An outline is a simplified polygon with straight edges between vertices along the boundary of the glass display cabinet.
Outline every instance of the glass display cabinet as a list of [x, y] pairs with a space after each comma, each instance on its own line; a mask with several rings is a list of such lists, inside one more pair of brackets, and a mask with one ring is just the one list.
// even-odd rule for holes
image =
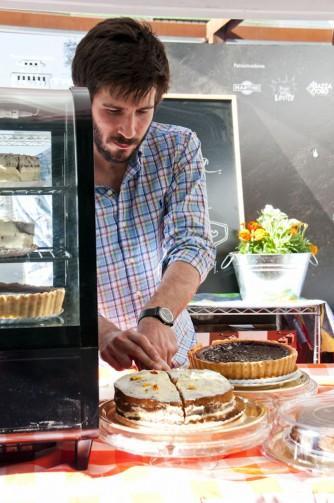
[[75, 447], [75, 464], [78, 469], [87, 467], [92, 439], [98, 435], [98, 367], [95, 226], [93, 154], [92, 128], [89, 95], [86, 89], [78, 88], [61, 91], [2, 88], [0, 92], [0, 367], [1, 371], [0, 392], [0, 455], [4, 457], [11, 452], [26, 452], [43, 443], [52, 443], [61, 440], [72, 440]]

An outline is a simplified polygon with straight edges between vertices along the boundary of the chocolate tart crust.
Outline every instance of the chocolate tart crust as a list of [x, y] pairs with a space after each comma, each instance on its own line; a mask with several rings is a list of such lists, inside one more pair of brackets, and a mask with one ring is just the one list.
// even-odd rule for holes
[[[208, 369], [218, 372], [229, 379], [254, 379], [276, 377], [291, 373], [296, 369], [297, 351], [290, 346], [273, 341], [266, 341], [229, 339], [214, 341], [212, 345], [204, 347], [200, 345], [193, 347], [188, 354], [191, 368]], [[233, 361], [229, 362], [211, 361], [204, 359], [202, 355], [204, 351], [218, 345], [227, 345], [232, 343], [245, 344], [256, 344], [265, 345], [270, 351], [270, 347], [276, 348], [280, 347], [288, 349], [288, 355], [275, 359], [265, 359], [257, 361]]]

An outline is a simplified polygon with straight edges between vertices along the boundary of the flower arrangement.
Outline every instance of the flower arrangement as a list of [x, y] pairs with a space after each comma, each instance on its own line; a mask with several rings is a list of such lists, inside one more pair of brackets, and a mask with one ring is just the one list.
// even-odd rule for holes
[[274, 208], [272, 205], [267, 204], [260, 212], [259, 217], [254, 221], [250, 221], [241, 225], [239, 233], [239, 240], [238, 251], [243, 254], [277, 254], [300, 253], [310, 253], [315, 256], [318, 251], [318, 247], [310, 241], [305, 235], [308, 225], [296, 219], [289, 219], [287, 215], [279, 209]]

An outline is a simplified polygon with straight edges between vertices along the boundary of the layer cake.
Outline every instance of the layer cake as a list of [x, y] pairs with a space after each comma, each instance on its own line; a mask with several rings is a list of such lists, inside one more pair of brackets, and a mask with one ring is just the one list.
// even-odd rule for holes
[[219, 374], [208, 370], [175, 369], [170, 371], [145, 370], [132, 374], [128, 374], [115, 381], [115, 398], [116, 412], [125, 418], [145, 423], [160, 423], [172, 425], [184, 425], [209, 421], [224, 421], [234, 416], [236, 405], [232, 386], [229, 381]]

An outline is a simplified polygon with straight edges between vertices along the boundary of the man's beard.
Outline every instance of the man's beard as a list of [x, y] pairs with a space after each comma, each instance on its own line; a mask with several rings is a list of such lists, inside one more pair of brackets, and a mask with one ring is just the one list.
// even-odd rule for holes
[[[149, 126], [141, 140], [136, 139], [128, 140], [121, 135], [113, 136], [108, 137], [106, 144], [103, 143], [101, 131], [98, 127], [94, 121], [93, 125], [93, 129], [94, 143], [97, 150], [104, 159], [108, 162], [113, 163], [117, 163], [122, 164], [127, 162], [135, 155], [146, 136], [150, 126]], [[136, 145], [136, 148], [132, 151], [130, 155], [125, 156], [123, 152], [119, 151], [116, 155], [111, 153], [107, 146], [109, 141], [114, 141], [121, 144], [128, 145]]]

